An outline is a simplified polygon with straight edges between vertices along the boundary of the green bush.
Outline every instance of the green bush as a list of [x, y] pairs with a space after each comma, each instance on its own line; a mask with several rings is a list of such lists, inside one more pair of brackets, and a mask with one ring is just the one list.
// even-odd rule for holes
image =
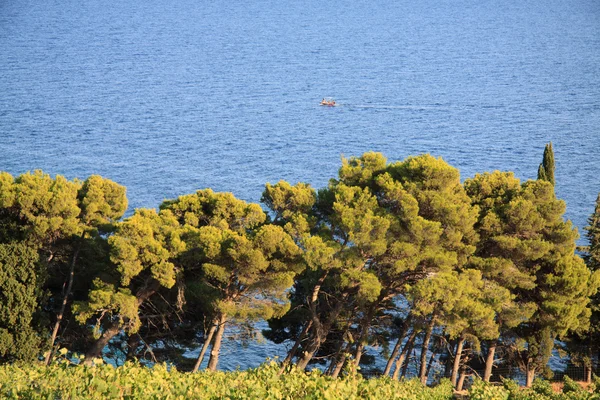
[[548, 397], [546, 398], [552, 398], [555, 394], [549, 381], [539, 378], [534, 379], [531, 389], [536, 393], [546, 396]]
[[145, 399], [324, 399], [366, 399], [453, 400], [453, 387], [447, 379], [435, 387], [425, 387], [418, 380], [396, 381], [387, 378], [365, 379], [358, 375], [352, 375], [339, 379], [332, 379], [317, 371], [307, 373], [295, 371], [278, 376], [279, 366], [273, 362], [248, 371], [183, 373], [161, 364], [150, 368], [130, 363], [118, 368], [107, 365], [92, 367], [74, 366], [67, 363], [57, 364], [47, 367], [36, 365], [21, 368], [13, 365], [0, 365], [0, 398], [5, 399]]
[[504, 387], [492, 385], [480, 379], [476, 379], [469, 390], [469, 399], [474, 400], [507, 400], [509, 397], [509, 391], [504, 388]]

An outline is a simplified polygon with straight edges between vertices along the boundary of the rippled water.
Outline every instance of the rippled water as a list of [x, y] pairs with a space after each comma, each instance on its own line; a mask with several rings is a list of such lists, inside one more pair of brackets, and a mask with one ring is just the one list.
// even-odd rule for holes
[[[463, 178], [488, 170], [512, 170], [522, 179], [535, 178], [545, 142], [555, 143], [557, 194], [567, 201], [567, 215], [581, 230], [600, 190], [600, 3], [594, 0], [523, 0], [329, 1], [180, 1], [2, 0], [0, 6], [0, 168], [16, 175], [35, 168], [72, 178], [100, 174], [127, 186], [131, 207], [156, 207], [161, 201], [205, 187], [232, 192], [244, 200], [258, 201], [265, 182], [306, 181], [320, 188], [337, 173], [341, 155], [352, 156], [371, 150], [384, 152], [391, 161], [425, 152], [440, 156], [461, 170]], [[256, 365], [276, 348], [255, 345], [246, 352], [233, 351], [236, 361], [223, 356], [223, 367]], [[328, 108], [317, 105], [324, 96], [333, 96], [341, 106]]]

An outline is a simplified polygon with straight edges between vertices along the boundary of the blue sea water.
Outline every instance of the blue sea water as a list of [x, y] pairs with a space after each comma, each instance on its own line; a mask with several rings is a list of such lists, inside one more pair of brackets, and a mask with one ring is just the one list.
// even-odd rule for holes
[[[321, 188], [337, 173], [341, 155], [352, 156], [371, 150], [383, 152], [391, 161], [422, 153], [440, 156], [460, 170], [463, 178], [489, 170], [512, 170], [523, 180], [535, 178], [545, 142], [553, 141], [556, 159], [557, 195], [567, 201], [567, 216], [582, 231], [600, 188], [600, 3], [595, 0], [491, 0], [273, 1], [153, 0], [118, 2], [102, 0], [1, 0], [0, 5], [0, 169], [16, 174], [35, 169], [72, 178], [100, 174], [127, 186], [131, 210], [138, 207], [157, 207], [162, 200], [207, 187], [230, 192], [248, 201], [259, 201], [264, 182], [304, 181]], [[253, 366], [283, 349], [269, 344], [252, 344], [247, 351], [227, 347], [221, 364], [225, 369]], [[334, 96], [340, 107], [319, 107], [318, 102], [325, 96]]]

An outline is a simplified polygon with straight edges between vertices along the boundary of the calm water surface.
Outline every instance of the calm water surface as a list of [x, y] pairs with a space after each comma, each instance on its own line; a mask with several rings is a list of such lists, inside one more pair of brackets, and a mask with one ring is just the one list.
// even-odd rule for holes
[[[391, 161], [426, 152], [441, 157], [461, 170], [463, 178], [494, 169], [515, 171], [521, 179], [535, 178], [545, 142], [555, 143], [557, 195], [567, 201], [567, 216], [581, 230], [593, 208], [600, 186], [600, 2], [593, 0], [542, 0], [330, 1], [193, 1], [146, 1], [0, 0], [0, 168], [16, 175], [35, 168], [72, 178], [100, 174], [127, 186], [131, 209], [138, 207], [156, 207], [162, 200], [207, 187], [230, 192], [246, 200], [258, 202], [265, 182], [304, 181], [321, 188], [337, 173], [341, 156], [359, 155], [368, 150], [382, 151]], [[252, 349], [238, 352], [234, 345], [226, 348], [221, 367], [254, 366], [283, 348], [251, 343]], [[322, 97], [334, 96], [341, 107], [331, 108], [317, 106]]]

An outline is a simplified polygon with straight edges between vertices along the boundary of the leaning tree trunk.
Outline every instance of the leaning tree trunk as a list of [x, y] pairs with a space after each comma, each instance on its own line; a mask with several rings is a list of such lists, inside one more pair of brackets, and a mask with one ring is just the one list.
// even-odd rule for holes
[[304, 370], [307, 366], [310, 361], [314, 356], [314, 355], [318, 350], [325, 339], [326, 335], [321, 332], [314, 331], [312, 337], [312, 339], [307, 347], [307, 349], [303, 352], [302, 356], [298, 362], [296, 366], [299, 370]]
[[356, 349], [354, 363], [357, 368], [360, 364], [360, 361], [366, 344], [368, 340], [369, 329], [371, 325], [371, 321], [373, 317], [374, 311], [375, 306], [373, 304], [366, 314], [361, 325], [361, 334]]
[[490, 342], [486, 360], [484, 375], [484, 381], [489, 382], [492, 374], [493, 365], [495, 357], [495, 353], [497, 345], [497, 340], [494, 340]]
[[[401, 369], [405, 370], [404, 366], [406, 366], [405, 361], [412, 350], [413, 349], [414, 341], [418, 332], [417, 330], [413, 330], [408, 339], [401, 352], [400, 356], [396, 362], [395, 369], [392, 379], [398, 380], [400, 376]], [[405, 373], [403, 371], [403, 376]]]
[[420, 366], [420, 372], [419, 376], [422, 384], [425, 385], [427, 384], [427, 353], [434, 325], [435, 325], [435, 315], [433, 315], [429, 324], [426, 331], [425, 337], [423, 341], [420, 360], [421, 361]]
[[[104, 331], [99, 339], [93, 343], [86, 353], [84, 358], [83, 365], [92, 365], [93, 359], [101, 357], [103, 349], [110, 341], [114, 337], [121, 331], [121, 324], [117, 321], [112, 321]], [[136, 294], [137, 304], [138, 308], [157, 291], [160, 285], [157, 281], [153, 281], [140, 289]]]
[[74, 277], [74, 271], [78, 256], [81, 248], [82, 242], [85, 237], [85, 232], [78, 242], [77, 247], [73, 255], [70, 265], [67, 287], [63, 297], [63, 299], [60, 310], [57, 317], [51, 336], [50, 341], [50, 349], [45, 359], [45, 365], [49, 365], [51, 361], [53, 354], [54, 350], [54, 346], [60, 326], [61, 322], [62, 321], [68, 300], [71, 293]]
[[227, 320], [227, 314], [222, 314], [219, 320], [219, 325], [217, 329], [216, 334], [213, 345], [211, 349], [210, 357], [209, 362], [207, 368], [208, 370], [215, 371], [217, 367], [223, 335], [225, 327]]
[[103, 350], [113, 337], [117, 335], [121, 331], [121, 327], [120, 322], [114, 321], [106, 328], [99, 339], [90, 347], [86, 353], [84, 358], [83, 365], [90, 366], [92, 365], [94, 359], [101, 358]]
[[300, 370], [304, 370], [312, 359], [326, 338], [334, 323], [342, 310], [342, 309], [346, 295], [342, 300], [337, 303], [334, 309], [327, 317], [327, 321], [323, 323], [318, 320], [318, 316], [312, 318], [314, 322], [312, 340], [300, 359], [297, 364], [297, 368]]
[[434, 360], [436, 356], [436, 352], [434, 351], [433, 350], [429, 360], [426, 371], [426, 376], [428, 380], [433, 363]]
[[457, 385], [457, 380], [461, 361], [463, 348], [465, 340], [465, 338], [463, 334], [459, 339], [457, 343], [452, 372], [451, 379], [452, 384], [456, 387]]
[[347, 357], [345, 352], [344, 354], [341, 354], [336, 364], [335, 370], [333, 372], [331, 376], [332, 376], [333, 379], [339, 378], [338, 377], [342, 370], [345, 363]]
[[414, 339], [413, 341], [410, 345], [408, 350], [406, 354], [406, 360], [403, 365], [400, 377], [405, 378], [406, 377], [409, 365], [410, 357], [411, 353], [412, 353], [415, 360], [416, 360], [416, 355], [414, 352], [414, 343], [415, 345]]
[[400, 349], [404, 338], [409, 328], [411, 316], [409, 315], [405, 321], [402, 330], [398, 336], [398, 340], [386, 364], [383, 374], [383, 376], [388, 376]]
[[331, 375], [332, 378], [335, 379], [339, 376], [342, 371], [342, 367], [343, 369], [346, 362], [348, 351], [349, 346], [350, 348], [350, 343], [346, 342], [343, 342], [343, 344], [338, 351], [338, 356], [335, 361], [335, 366]]
[[200, 367], [202, 363], [207, 350], [211, 342], [213, 337], [216, 330], [218, 321], [213, 321], [212, 325], [204, 342], [202, 346], [201, 351], [196, 362], [192, 371], [193, 372], [197, 372]]
[[404, 334], [400, 334], [398, 339], [397, 343], [396, 343], [392, 352], [386, 364], [386, 366], [383, 373], [383, 376], [388, 376], [391, 370], [391, 368], [394, 363], [396, 359], [401, 346], [401, 344], [404, 338]]
[[338, 377], [342, 370], [347, 358], [347, 352], [349, 345], [346, 343], [343, 348], [336, 363], [335, 368], [333, 371], [332, 375], [331, 375], [334, 379]]
[[335, 350], [332, 354], [331, 359], [329, 365], [326, 370], [325, 375], [332, 376], [341, 357], [347, 350], [346, 343], [344, 337], [349, 329], [345, 329], [347, 330], [341, 335], [341, 340], [339, 340]]
[[301, 343], [305, 338], [308, 331], [312, 325], [312, 319], [304, 326], [301, 332], [296, 341], [288, 353], [281, 366], [278, 374], [280, 375], [284, 372], [286, 367], [290, 364], [298, 349]]
[[457, 383], [456, 390], [458, 391], [462, 391], [463, 389], [465, 379], [467, 375], [467, 373], [465, 365], [463, 365], [461, 369], [461, 372], [460, 377]]

